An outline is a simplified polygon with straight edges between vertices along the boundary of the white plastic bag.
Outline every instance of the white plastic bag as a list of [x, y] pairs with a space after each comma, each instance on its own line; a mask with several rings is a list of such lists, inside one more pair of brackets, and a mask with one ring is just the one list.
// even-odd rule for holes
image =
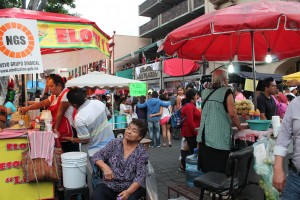
[[147, 200], [158, 200], [158, 196], [157, 187], [155, 176], [154, 170], [149, 160], [148, 163], [146, 166], [146, 184]]
[[273, 174], [273, 169], [274, 157], [273, 150], [275, 145], [275, 141], [269, 138], [263, 137], [255, 143], [253, 144], [254, 148], [254, 158], [255, 156], [254, 165], [254, 169], [256, 173], [262, 177], [262, 180], [260, 180], [259, 184], [262, 189], [263, 189], [265, 193], [266, 199], [278, 200], [279, 199], [279, 195], [278, 191], [274, 188], [272, 184]]
[[127, 114], [126, 117], [127, 124], [129, 125], [129, 124], [132, 120], [132, 116], [129, 114]]

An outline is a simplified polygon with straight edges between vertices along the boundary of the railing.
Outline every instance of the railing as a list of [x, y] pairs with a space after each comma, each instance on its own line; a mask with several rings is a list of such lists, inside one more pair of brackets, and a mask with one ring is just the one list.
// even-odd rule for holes
[[193, 9], [195, 9], [202, 6], [204, 4], [204, 0], [193, 0], [193, 5], [194, 5]]
[[150, 21], [143, 25], [139, 27], [139, 31], [140, 35], [142, 35], [158, 27], [159, 25], [159, 18], [158, 16], [156, 17]]
[[170, 9], [165, 12], [161, 14], [162, 18], [162, 24], [164, 24], [184, 14], [189, 12], [189, 8], [188, 3], [189, 5], [189, 0], [187, 0], [183, 2]]
[[145, 11], [157, 3], [158, 3], [159, 0], [147, 0], [140, 5], [139, 6], [139, 14], [143, 13]]
[[234, 3], [236, 1], [234, 0], [209, 0], [209, 2], [213, 4], [215, 9], [219, 9], [220, 5], [224, 4], [225, 3], [230, 2]]

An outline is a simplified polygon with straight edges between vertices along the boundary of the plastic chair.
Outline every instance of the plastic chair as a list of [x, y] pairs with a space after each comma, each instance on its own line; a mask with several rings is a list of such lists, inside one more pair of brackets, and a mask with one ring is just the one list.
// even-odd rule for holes
[[248, 175], [253, 157], [253, 147], [251, 146], [244, 149], [230, 153], [229, 157], [227, 162], [226, 173], [210, 172], [204, 174], [198, 177], [194, 180], [194, 186], [201, 188], [200, 198], [198, 199], [203, 200], [204, 196], [204, 192], [205, 190], [213, 193], [213, 200], [215, 200], [215, 194], [219, 195], [219, 199], [222, 199], [222, 196], [230, 196], [234, 200], [237, 193], [242, 189], [248, 184]]

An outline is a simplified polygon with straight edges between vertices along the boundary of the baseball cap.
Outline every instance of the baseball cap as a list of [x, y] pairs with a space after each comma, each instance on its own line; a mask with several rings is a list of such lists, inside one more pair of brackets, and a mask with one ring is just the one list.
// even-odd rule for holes
[[291, 92], [295, 89], [297, 89], [297, 87], [290, 87], [289, 90]]
[[153, 91], [154, 90], [150, 89], [148, 90], [148, 94], [152, 95]]

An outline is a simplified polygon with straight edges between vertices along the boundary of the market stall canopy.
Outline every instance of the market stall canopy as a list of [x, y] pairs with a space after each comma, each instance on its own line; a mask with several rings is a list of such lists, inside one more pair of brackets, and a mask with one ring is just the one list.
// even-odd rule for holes
[[[256, 80], [262, 80], [269, 77], [273, 77], [276, 81], [282, 81], [283, 77], [283, 75], [279, 74], [275, 74], [261, 73], [257, 73], [256, 71]], [[233, 76], [231, 75], [236, 75], [242, 78], [249, 79], [253, 79], [253, 75], [252, 72], [239, 71], [241, 72], [233, 73], [229, 74], [229, 77]], [[202, 75], [201, 83], [203, 84], [205, 82], [210, 82], [211, 80], [211, 75], [204, 75], [203, 77]]]
[[122, 87], [127, 87], [132, 83], [141, 83], [141, 81], [140, 81], [119, 77], [112, 75], [106, 74], [99, 72], [92, 72], [74, 79], [67, 81], [66, 86], [67, 87], [89, 87], [108, 88], [106, 89], [117, 87], [121, 88]]
[[111, 38], [97, 26], [96, 23], [83, 18], [63, 14], [35, 11], [16, 8], [11, 8], [7, 9], [0, 9], [0, 18], [16, 18], [37, 20], [38, 24], [40, 43], [42, 54], [56, 53], [60, 53], [63, 51], [68, 51], [75, 50], [83, 48], [97, 48], [106, 55], [109, 55], [108, 46], [108, 40]]
[[[27, 10], [16, 8], [9, 9], [0, 9], [0, 18], [11, 18], [22, 19], [37, 20], [39, 40], [43, 62], [44, 69], [49, 69], [57, 67], [75, 67], [83, 64], [79, 62], [73, 63], [71, 65], [64, 61], [59, 54], [64, 53], [64, 58], [65, 56], [69, 61], [71, 57], [81, 57], [80, 55], [84, 54], [89, 57], [84, 59], [85, 63], [98, 61], [107, 58], [109, 55], [109, 49], [108, 42], [110, 37], [97, 26], [95, 22], [83, 18], [62, 14]], [[49, 62], [49, 57], [43, 55], [51, 54], [50, 60]], [[50, 62], [55, 60], [55, 64]]]
[[181, 58], [206, 61], [225, 61], [230, 62], [235, 61], [252, 61], [253, 85], [254, 90], [253, 101], [256, 108], [256, 100], [255, 61], [263, 61], [267, 58], [268, 61], [280, 60], [300, 56], [300, 48], [299, 44], [300, 40], [299, 32], [300, 28], [300, 4], [297, 2], [275, 1], [259, 1], [257, 2], [250, 2], [232, 6], [218, 10], [205, 14], [170, 32], [164, 40], [160, 49], [164, 49], [167, 54], [172, 55], [175, 53]]
[[44, 70], [53, 69], [58, 67], [63, 68], [71, 68], [80, 66], [85, 65], [89, 63], [98, 61], [106, 58], [106, 56], [95, 49], [80, 49], [80, 50], [68, 52], [58, 53], [52, 54], [42, 55], [42, 61]]
[[94, 94], [101, 95], [106, 94], [106, 90], [104, 89], [96, 89]]
[[290, 81], [291, 80], [295, 80], [300, 81], [300, 72], [295, 72], [297, 73], [290, 74], [282, 77], [284, 81], [285, 80]]
[[[262, 80], [269, 77], [273, 77], [276, 81], [282, 81], [283, 77], [283, 75], [281, 74], [275, 74], [261, 73], [257, 73], [256, 71], [256, 79], [258, 80]], [[252, 72], [246, 72], [242, 71], [237, 73], [232, 73], [235, 74], [243, 78], [253, 79], [253, 75]]]
[[171, 58], [173, 59], [168, 59], [163, 61], [164, 63], [164, 73], [165, 73], [171, 76], [182, 76], [190, 74], [198, 70], [199, 68], [199, 63], [193, 60], [184, 59], [176, 58]]
[[[300, 46], [298, 45], [300, 40], [299, 32], [300, 26], [300, 4], [297, 2], [275, 1], [258, 1], [241, 4], [214, 11], [201, 16], [178, 28], [168, 34], [163, 43], [163, 48], [167, 54], [172, 55], [177, 52], [178, 57], [182, 58], [198, 60], [203, 60], [204, 58], [208, 61], [227, 61], [234, 60], [234, 56], [237, 56], [238, 61], [251, 61], [254, 57], [256, 61], [264, 61], [268, 52], [275, 56], [280, 60], [287, 58], [300, 56]], [[255, 45], [255, 56], [252, 55], [251, 36], [251, 32], [253, 35], [253, 41]]]

